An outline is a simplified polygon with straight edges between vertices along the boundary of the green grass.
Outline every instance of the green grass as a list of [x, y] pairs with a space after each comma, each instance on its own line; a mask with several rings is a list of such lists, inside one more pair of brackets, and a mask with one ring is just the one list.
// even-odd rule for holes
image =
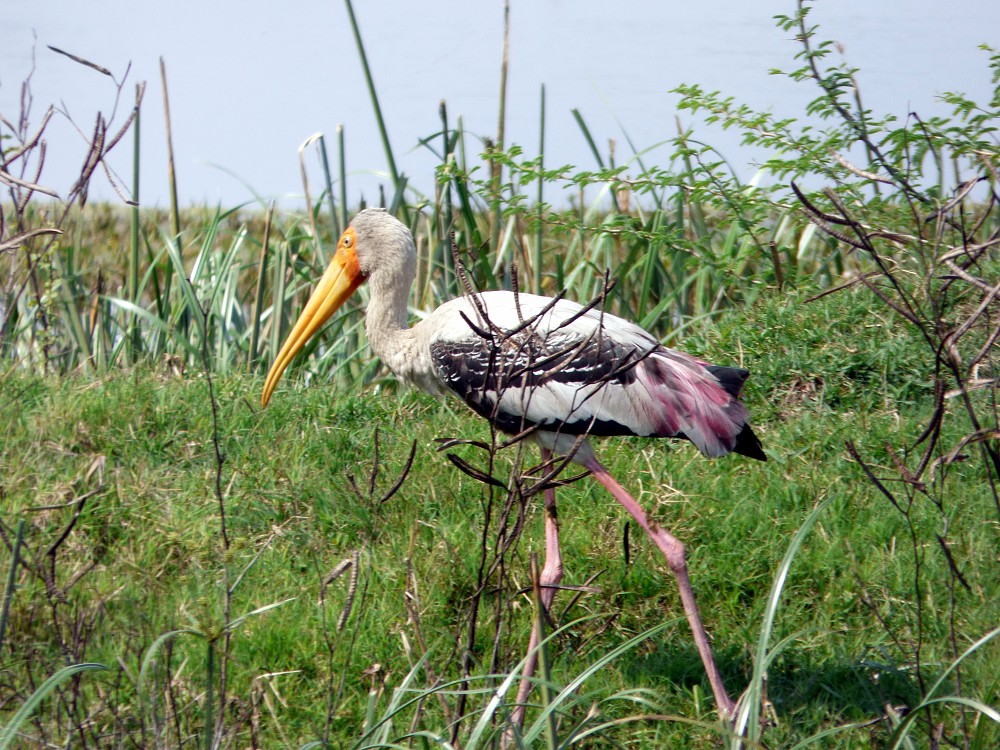
[[[475, 583], [486, 490], [435, 452], [436, 437], [490, 438], [484, 424], [460, 407], [385, 388], [282, 387], [267, 410], [258, 410], [259, 377], [233, 374], [216, 381], [230, 550], [221, 550], [208, 391], [203, 377], [135, 369], [92, 379], [7, 376], [1, 410], [4, 519], [27, 518], [26, 557], [38, 565], [74, 511], [63, 505], [98, 486], [90, 467], [103, 456], [103, 488], [87, 501], [77, 525], [54, 557], [57, 586], [93, 565], [54, 605], [39, 577], [23, 571], [11, 609], [6, 670], [13, 680], [39, 682], [69, 660], [109, 664], [113, 676], [84, 676], [104, 699], [88, 695], [98, 731], [151, 743], [154, 713], [166, 717], [166, 652], [182, 735], [197, 732], [205, 685], [204, 636], [180, 635], [161, 648], [153, 675], [158, 708], [142, 707], [135, 685], [146, 651], [160, 635], [179, 628], [217, 634], [223, 622], [222, 567], [228, 564], [231, 578], [252, 564], [233, 595], [232, 617], [290, 600], [241, 624], [230, 643], [228, 692], [238, 743], [302, 744], [323, 734], [328, 689], [342, 678], [346, 686], [330, 726], [332, 744], [344, 747], [361, 734], [371, 684], [384, 685], [383, 704], [427, 645], [427, 665], [413, 677], [416, 687], [461, 677], [453, 650]], [[792, 563], [771, 642], [796, 634], [768, 671], [767, 692], [777, 723], [763, 733], [769, 747], [787, 747], [830, 726], [874, 720], [876, 725], [844, 733], [836, 746], [855, 747], [886, 740], [885, 705], [914, 705], [921, 694], [907, 647], [921, 638], [924, 674], [933, 681], [954, 659], [949, 617], [966, 645], [996, 625], [996, 532], [988, 525], [992, 503], [975, 465], [954, 468], [963, 497], [947, 507], [948, 535], [970, 590], [956, 586], [950, 606], [946, 561], [938, 548], [921, 543], [920, 622], [915, 610], [912, 550], [905, 522], [845, 455], [848, 437], [874, 462], [885, 462], [885, 445], [911, 444], [927, 416], [928, 393], [914, 364], [920, 346], [899, 325], [870, 316], [867, 294], [842, 294], [807, 305], [799, 297], [763, 298], [741, 315], [729, 314], [689, 337], [685, 346], [720, 362], [733, 361], [740, 350], [753, 375], [747, 397], [771, 460], [763, 465], [736, 458], [706, 461], [688, 445], [638, 440], [610, 440], [598, 448], [609, 469], [688, 545], [692, 578], [730, 690], [746, 687], [771, 581], [793, 535], [817, 504], [830, 500]], [[710, 695], [668, 571], [657, 552], [632, 528], [630, 565], [621, 554], [625, 514], [593, 483], [585, 480], [559, 491], [567, 585], [596, 585], [563, 613], [571, 594], [556, 597], [558, 623], [573, 622], [549, 646], [553, 681], [564, 685], [604, 654], [655, 625], [663, 629], [595, 673], [584, 685], [585, 699], [562, 719], [581, 718], [594, 698], [640, 688], [661, 713], [708, 721], [705, 729], [667, 719], [624, 724], [616, 736], [633, 746], [689, 747], [715, 744]], [[539, 504], [530, 502], [523, 536], [482, 606], [474, 674], [488, 674], [496, 596], [507, 591], [500, 652], [506, 670], [521, 658], [530, 627], [531, 601], [508, 592], [529, 583], [528, 554], [543, 551]], [[360, 548], [362, 586], [333, 660], [329, 661], [319, 603], [322, 578]], [[355, 497], [348, 477], [367, 487], [376, 429], [380, 436], [378, 489], [386, 490], [404, 466], [412, 440], [417, 444], [415, 465], [400, 492], [379, 509]], [[964, 693], [996, 701], [995, 642], [967, 661], [961, 674]], [[330, 583], [325, 604], [331, 631], [345, 601], [346, 576]], [[648, 712], [625, 698], [601, 706], [602, 720]], [[437, 701], [426, 699], [417, 728], [445, 731]], [[932, 541], [942, 519], [919, 508], [913, 520], [921, 538]], [[404, 601], [416, 583], [420, 635]], [[41, 706], [41, 720], [59, 724], [57, 702]], [[474, 712], [488, 697], [474, 694], [465, 710]], [[850, 334], [851, 350], [830, 343]], [[472, 448], [458, 449], [470, 461], [480, 460]]]

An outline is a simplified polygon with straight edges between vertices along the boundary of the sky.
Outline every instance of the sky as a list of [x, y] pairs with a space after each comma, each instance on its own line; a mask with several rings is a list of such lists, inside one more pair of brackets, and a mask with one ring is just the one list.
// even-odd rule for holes
[[[141, 203], [164, 207], [169, 201], [160, 57], [166, 65], [180, 202], [230, 206], [257, 199], [295, 203], [303, 193], [298, 148], [311, 134], [324, 133], [333, 159], [338, 125], [345, 130], [349, 201], [375, 201], [387, 167], [343, 0], [246, 1], [236, 4], [203, 1], [5, 0], [0, 34], [0, 114], [13, 123], [19, 116], [23, 81], [29, 77], [33, 96], [29, 122], [37, 124], [50, 103], [58, 109], [47, 131], [47, 158], [40, 182], [64, 195], [77, 174], [98, 110], [120, 124], [140, 80], [147, 83], [141, 124]], [[642, 150], [674, 136], [678, 118], [738, 163], [749, 163], [735, 136], [701, 127], [690, 113], [677, 111], [677, 96], [668, 92], [683, 82], [721, 91], [756, 108], [796, 117], [817, 91], [768, 72], [796, 67], [794, 36], [777, 28], [772, 16], [795, 12], [790, 0], [707, 0], [697, 3], [656, 0], [511, 0], [510, 70], [507, 97], [507, 142], [519, 143], [528, 157], [538, 152], [540, 87], [546, 88], [546, 165], [574, 164], [585, 170], [596, 166], [570, 110], [578, 107], [605, 154], [609, 138], [616, 140], [619, 163], [627, 156], [626, 135]], [[355, 0], [355, 10], [399, 167], [420, 190], [431, 190], [435, 158], [418, 141], [440, 131], [439, 104], [446, 100], [452, 123], [461, 114], [467, 132], [490, 136], [496, 133], [503, 21], [503, 0]], [[990, 88], [988, 54], [977, 48], [985, 42], [1000, 48], [1000, 4], [994, 0], [955, 0], [946, 6], [927, 0], [816, 0], [809, 15], [822, 37], [839, 42], [848, 61], [859, 68], [864, 101], [880, 112], [942, 114], [937, 96], [954, 89], [986, 101]], [[131, 184], [131, 138], [119, 146], [111, 163], [124, 184]], [[49, 50], [49, 44], [108, 68], [113, 79]], [[90, 197], [118, 200], [106, 177], [98, 174]], [[315, 196], [319, 177], [315, 150], [305, 154]]]

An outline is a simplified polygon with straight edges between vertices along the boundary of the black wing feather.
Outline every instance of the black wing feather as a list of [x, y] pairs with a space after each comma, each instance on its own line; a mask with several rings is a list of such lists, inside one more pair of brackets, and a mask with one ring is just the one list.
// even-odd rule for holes
[[483, 338], [460, 341], [439, 341], [431, 344], [431, 355], [438, 375], [444, 384], [477, 413], [489, 420], [501, 431], [516, 434], [531, 428], [557, 429], [568, 434], [621, 435], [633, 434], [629, 428], [612, 420], [577, 419], [565, 420], [554, 415], [552, 420], [533, 422], [520, 413], [512, 413], [499, 406], [501, 395], [509, 389], [523, 390], [542, 387], [551, 382], [580, 388], [601, 383], [629, 384], [635, 380], [634, 366], [647, 353], [601, 336], [583, 337], [560, 334], [543, 339], [534, 332], [499, 341]]

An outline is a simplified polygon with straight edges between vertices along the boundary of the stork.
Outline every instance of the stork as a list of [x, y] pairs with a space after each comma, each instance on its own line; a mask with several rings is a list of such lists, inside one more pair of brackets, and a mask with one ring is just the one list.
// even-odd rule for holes
[[[560, 299], [503, 291], [482, 292], [448, 301], [410, 328], [407, 319], [407, 304], [417, 265], [413, 236], [405, 225], [380, 208], [360, 211], [339, 239], [336, 252], [271, 367], [263, 389], [262, 405], [266, 406], [280, 378], [295, 355], [362, 283], [369, 282], [370, 297], [366, 313], [366, 333], [372, 350], [402, 382], [437, 395], [451, 394], [506, 433], [528, 433], [539, 445], [545, 463], [561, 455], [584, 467], [630, 514], [662, 552], [679, 588], [682, 603], [721, 716], [732, 717], [735, 709], [716, 666], [688, 576], [684, 544], [649, 516], [596, 458], [587, 436], [629, 435], [688, 439], [704, 454], [713, 458], [732, 452], [763, 461], [767, 460], [739, 396], [748, 371], [736, 368], [716, 366], [663, 346], [643, 328], [599, 309]], [[543, 607], [550, 608], [563, 573], [554, 487], [544, 489], [545, 560], [539, 579]], [[512, 719], [521, 723], [539, 639], [535, 628]]]

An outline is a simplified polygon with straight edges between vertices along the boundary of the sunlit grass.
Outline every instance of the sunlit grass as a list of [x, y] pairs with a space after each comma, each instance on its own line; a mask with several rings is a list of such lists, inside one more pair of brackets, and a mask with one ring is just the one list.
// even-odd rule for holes
[[[417, 583], [426, 661], [407, 682], [411, 691], [461, 677], [450, 653], [475, 573], [483, 487], [452, 468], [434, 448], [438, 436], [485, 437], [482, 425], [462, 410], [416, 395], [319, 387], [283, 389], [267, 411], [256, 410], [260, 378], [233, 375], [217, 383], [230, 533], [234, 541], [228, 563], [237, 571], [255, 561], [234, 598], [234, 616], [289, 600], [244, 622], [232, 640], [230, 695], [241, 704], [265, 693], [272, 698], [260, 731], [303, 744], [324, 721], [325, 691], [343, 675], [348, 685], [331, 725], [336, 737], [360, 736], [369, 686], [387, 691], [374, 708], [378, 716], [422, 652], [404, 599]], [[610, 470], [631, 480], [640, 499], [688, 544], [692, 577], [729, 687], [738, 692], [752, 682], [755, 645], [766, 615], [775, 618], [769, 648], [781, 643], [762, 689], [776, 721], [764, 740], [783, 747], [822, 729], [879, 717], [885, 704], [910, 704], [919, 693], [907, 665], [864, 601], [911, 637], [911, 562], [899, 519], [845, 456], [843, 436], [860, 436], [876, 452], [884, 441], [901, 442], [920, 427], [921, 406], [893, 409], [861, 388], [840, 395], [833, 409], [826, 394], [814, 390], [781, 396], [789, 370], [837, 383], [854, 375], [859, 362], [878, 361], [881, 334], [858, 337], [856, 360], [809, 365], [810, 334], [831, 315], [846, 332], [865, 308], [862, 295], [804, 306], [792, 301], [758, 304], [749, 314], [724, 316], [703, 353], [725, 360], [731, 338], [753, 330], [762, 355], [746, 355], [755, 372], [748, 394], [772, 461], [763, 466], [735, 459], [706, 461], [688, 446], [621, 440], [601, 446]], [[211, 489], [210, 413], [204, 379], [163, 369], [159, 375], [137, 370], [90, 381], [8, 377], [3, 450], [6, 508], [29, 519], [28, 548], [45, 550], [73, 510], [30, 510], [63, 504], [95, 487], [85, 474], [97, 456], [104, 456], [104, 489], [87, 502], [71, 546], [57, 557], [57, 582], [64, 586], [81, 565], [96, 565], [60, 606], [75, 618], [104, 613], [84, 645], [89, 660], [119, 666], [120, 711], [139, 711], [134, 679], [156, 638], [179, 627], [207, 635], [219, 628], [217, 508]], [[556, 623], [569, 625], [549, 645], [556, 693], [601, 657], [657, 624], [660, 628], [587, 677], [585, 692], [560, 709], [560, 732], [578, 724], [596, 699], [601, 711], [582, 726], [622, 732], [641, 744], [717, 736], [699, 663], [668, 574], [655, 550], [633, 535], [629, 565], [622, 557], [623, 514], [586, 480], [560, 492], [567, 584], [597, 586], [564, 612], [571, 595], [556, 598]], [[996, 580], [988, 572], [996, 541], [978, 521], [989, 508], [970, 474], [968, 495], [951, 519], [973, 591], [959, 590], [960, 632], [985, 634], [995, 616]], [[351, 648], [343, 640], [331, 673], [317, 604], [322, 579], [361, 544], [365, 595], [350, 615]], [[47, 620], [25, 605], [42, 592], [30, 577], [19, 593], [8, 638], [19, 651], [29, 639], [38, 665], [59, 663]], [[402, 469], [412, 440], [417, 442], [416, 463], [401, 491], [376, 514], [350, 491], [348, 476], [366, 484], [376, 428], [381, 433], [379, 487], [385, 489]], [[177, 699], [196, 700], [204, 688], [202, 636], [176, 637], [168, 644], [172, 665], [189, 664], [172, 685]], [[947, 608], [937, 588], [929, 589], [924, 638], [937, 643], [924, 657], [946, 666]], [[804, 545], [792, 557], [780, 606], [768, 607], [767, 592], [794, 533], [823, 502]], [[542, 549], [540, 513], [533, 503], [510, 575], [527, 585], [527, 554]], [[531, 601], [521, 598], [503, 646], [510, 669], [521, 658], [531, 619]], [[990, 684], [988, 645], [963, 664], [964, 685]], [[446, 732], [430, 694], [420, 705], [420, 728]], [[338, 578], [327, 594], [328, 617], [337, 620], [346, 585]], [[922, 560], [928, 582], [943, 573], [940, 556]], [[869, 729], [844, 732], [840, 741], [852, 747]], [[484, 626], [477, 647], [488, 655], [493, 638]], [[489, 699], [487, 692], [471, 694], [470, 712]], [[637, 711], [662, 718], [617, 723]], [[415, 719], [409, 703], [393, 730]], [[629, 698], [612, 696], [637, 688], [652, 691]], [[706, 722], [701, 730], [670, 716]], [[789, 340], [789, 326], [804, 334]]]

